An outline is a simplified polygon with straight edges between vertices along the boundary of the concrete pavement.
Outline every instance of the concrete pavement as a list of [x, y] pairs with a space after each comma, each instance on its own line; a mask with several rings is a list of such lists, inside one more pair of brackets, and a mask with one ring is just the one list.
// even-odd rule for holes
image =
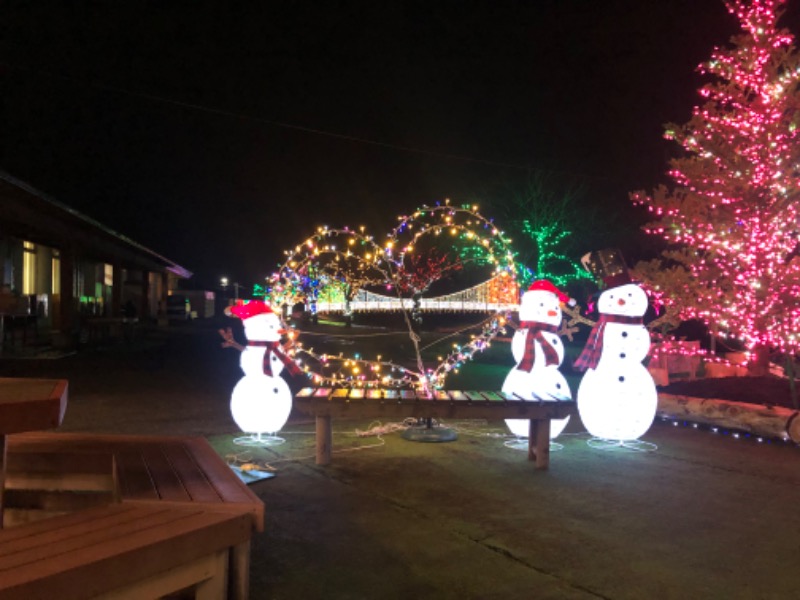
[[653, 452], [605, 451], [589, 448], [578, 417], [574, 417], [547, 472], [536, 472], [523, 453], [503, 447], [503, 423], [467, 422], [450, 424], [461, 430], [458, 441], [439, 445], [405, 441], [396, 433], [360, 438], [354, 431], [370, 429], [371, 422], [334, 422], [335, 450], [372, 446], [335, 453], [330, 467], [314, 465], [313, 421], [294, 416], [281, 433], [287, 443], [273, 448], [246, 448], [232, 443], [239, 433], [228, 412], [229, 391], [240, 375], [235, 351], [221, 349], [214, 328], [192, 323], [157, 335], [130, 348], [114, 347], [57, 360], [0, 360], [2, 376], [64, 377], [70, 380], [70, 401], [62, 430], [206, 435], [224, 457], [275, 467], [277, 477], [250, 486], [266, 503], [267, 529], [254, 541], [251, 578], [253, 599], [450, 599], [670, 599], [674, 598], [783, 599], [799, 597], [795, 573], [800, 560], [800, 449], [787, 443], [760, 443], [657, 422], [643, 438], [659, 447]]

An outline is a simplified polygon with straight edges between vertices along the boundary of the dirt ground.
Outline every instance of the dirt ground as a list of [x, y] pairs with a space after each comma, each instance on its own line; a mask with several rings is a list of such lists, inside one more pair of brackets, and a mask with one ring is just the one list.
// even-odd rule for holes
[[[54, 360], [0, 359], [0, 375], [67, 378], [70, 382], [69, 403], [62, 430], [71, 431], [203, 435], [231, 462], [250, 462], [274, 470], [275, 477], [250, 485], [266, 504], [267, 529], [254, 540], [251, 575], [252, 599], [562, 599], [781, 599], [797, 597], [796, 568], [800, 558], [797, 500], [800, 489], [800, 450], [792, 444], [735, 439], [657, 421], [643, 438], [652, 448], [599, 450], [590, 446], [577, 415], [557, 442], [548, 471], [535, 471], [522, 452], [505, 447], [507, 436], [503, 422], [447, 423], [459, 431], [458, 441], [440, 444], [409, 442], [393, 431], [399, 424], [352, 421], [334, 422], [334, 459], [328, 468], [314, 464], [314, 422], [295, 414], [281, 433], [286, 443], [268, 448], [246, 448], [233, 442], [240, 435], [228, 410], [230, 391], [240, 376], [237, 352], [220, 348], [215, 323], [193, 323], [153, 333], [130, 344], [83, 350], [76, 355]], [[385, 430], [384, 435], [357, 436], [378, 426]]]

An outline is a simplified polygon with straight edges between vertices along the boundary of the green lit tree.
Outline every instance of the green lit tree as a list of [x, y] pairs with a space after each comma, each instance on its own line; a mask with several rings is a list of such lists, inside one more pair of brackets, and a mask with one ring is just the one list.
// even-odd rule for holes
[[512, 241], [517, 254], [516, 261], [519, 266], [521, 283], [525, 285], [534, 279], [548, 279], [558, 286], [565, 286], [571, 282], [593, 279], [579, 262], [579, 257], [593, 247], [586, 245], [587, 240], [595, 235], [590, 233], [590, 227], [596, 227], [599, 217], [582, 201], [585, 195], [584, 187], [570, 185], [566, 187], [557, 185], [552, 178], [540, 173], [532, 173], [521, 183], [512, 183], [501, 190], [489, 194], [489, 208]]

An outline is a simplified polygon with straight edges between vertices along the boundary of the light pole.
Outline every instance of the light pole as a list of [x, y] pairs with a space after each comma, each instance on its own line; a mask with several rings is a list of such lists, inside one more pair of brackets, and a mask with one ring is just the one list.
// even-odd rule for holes
[[236, 282], [230, 283], [229, 277], [222, 276], [220, 280], [220, 284], [225, 294], [229, 285], [233, 286], [234, 292], [234, 301], [238, 303], [239, 289], [245, 286], [242, 286]]

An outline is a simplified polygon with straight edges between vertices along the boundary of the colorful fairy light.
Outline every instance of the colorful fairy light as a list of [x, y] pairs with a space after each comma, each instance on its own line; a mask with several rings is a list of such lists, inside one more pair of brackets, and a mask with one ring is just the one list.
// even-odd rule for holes
[[[518, 296], [517, 267], [510, 241], [492, 222], [479, 214], [475, 206], [453, 207], [447, 202], [433, 207], [423, 206], [409, 216], [400, 216], [398, 224], [383, 244], [379, 244], [361, 227], [357, 230], [320, 227], [312, 236], [285, 253], [285, 262], [269, 281], [267, 294], [274, 305], [281, 306], [302, 302], [313, 305], [320, 312], [333, 309], [333, 304], [344, 302], [344, 312], [348, 314], [357, 308], [368, 310], [398, 310], [404, 313], [416, 354], [416, 371], [389, 362], [318, 355], [298, 344], [292, 352], [318, 385], [335, 385], [397, 387], [441, 387], [447, 374], [490, 346], [493, 339], [502, 332]], [[433, 368], [425, 367], [420, 354], [419, 339], [412, 326], [421, 310], [446, 308], [451, 302], [462, 310], [491, 310], [491, 316], [471, 328], [474, 332], [468, 343], [456, 349]], [[422, 296], [432, 284], [453, 272], [460, 271], [468, 263], [490, 273], [487, 283], [425, 301]], [[480, 249], [467, 257], [452, 255], [449, 251], [454, 247]]]

